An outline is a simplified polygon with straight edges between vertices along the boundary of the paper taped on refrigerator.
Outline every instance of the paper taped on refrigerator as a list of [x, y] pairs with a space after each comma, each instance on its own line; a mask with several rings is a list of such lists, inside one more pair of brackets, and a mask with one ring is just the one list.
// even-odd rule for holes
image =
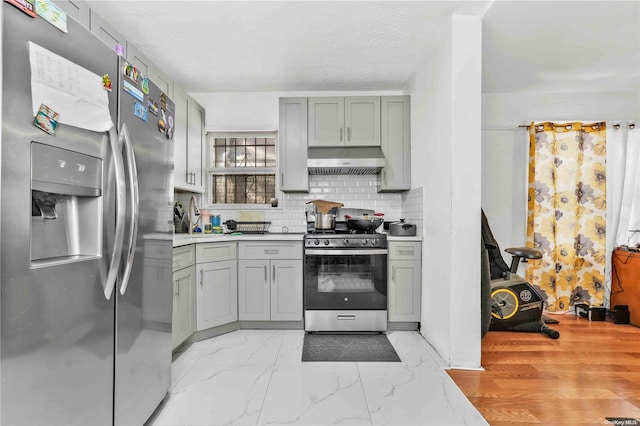
[[113, 125], [110, 117], [108, 95], [102, 84], [102, 77], [32, 42], [29, 42], [29, 51], [31, 70], [31, 85], [33, 114], [36, 115], [42, 104], [55, 111], [58, 115], [58, 122], [93, 131], [101, 132], [109, 130]]

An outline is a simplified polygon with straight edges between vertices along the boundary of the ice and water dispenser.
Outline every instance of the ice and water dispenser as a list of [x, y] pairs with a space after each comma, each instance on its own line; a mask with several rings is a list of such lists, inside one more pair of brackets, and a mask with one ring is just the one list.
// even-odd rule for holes
[[31, 185], [32, 205], [30, 243], [31, 263], [33, 267], [72, 262], [100, 256], [102, 248], [102, 159], [36, 142], [31, 142]]

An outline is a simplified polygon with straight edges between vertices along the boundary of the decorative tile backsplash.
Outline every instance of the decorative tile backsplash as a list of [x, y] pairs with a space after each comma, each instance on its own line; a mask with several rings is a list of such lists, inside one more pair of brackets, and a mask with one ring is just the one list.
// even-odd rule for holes
[[402, 217], [409, 223], [417, 224], [417, 236], [423, 236], [423, 211], [424, 207], [423, 202], [423, 188], [419, 187], [406, 192], [402, 193]]
[[[377, 175], [309, 175], [310, 193], [282, 193], [277, 208], [264, 207], [265, 221], [271, 221], [270, 232], [281, 232], [284, 225], [291, 232], [306, 232], [306, 224], [305, 211], [310, 200], [321, 199], [343, 203], [345, 207], [371, 209], [379, 213], [384, 213], [386, 220], [396, 220], [404, 217], [409, 222], [418, 224], [418, 236], [422, 233], [422, 188], [418, 188], [402, 193], [380, 193], [376, 192]], [[235, 210], [221, 209], [214, 214], [220, 214], [223, 221], [229, 219], [237, 219]], [[190, 195], [183, 193], [175, 193], [175, 200], [180, 202], [187, 208]]]

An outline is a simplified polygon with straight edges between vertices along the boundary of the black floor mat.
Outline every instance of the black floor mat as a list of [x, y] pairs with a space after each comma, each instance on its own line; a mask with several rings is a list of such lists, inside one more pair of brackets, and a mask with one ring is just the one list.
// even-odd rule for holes
[[386, 335], [382, 334], [305, 334], [302, 355], [302, 361], [357, 362], [401, 362], [400, 358], [389, 341]]

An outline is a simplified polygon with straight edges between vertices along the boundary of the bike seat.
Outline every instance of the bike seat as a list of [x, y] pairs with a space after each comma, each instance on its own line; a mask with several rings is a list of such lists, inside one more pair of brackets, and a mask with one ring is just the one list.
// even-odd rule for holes
[[514, 248], [508, 248], [504, 251], [514, 256], [515, 256], [527, 259], [538, 259], [542, 258], [542, 252], [538, 249], [527, 247], [516, 247]]

